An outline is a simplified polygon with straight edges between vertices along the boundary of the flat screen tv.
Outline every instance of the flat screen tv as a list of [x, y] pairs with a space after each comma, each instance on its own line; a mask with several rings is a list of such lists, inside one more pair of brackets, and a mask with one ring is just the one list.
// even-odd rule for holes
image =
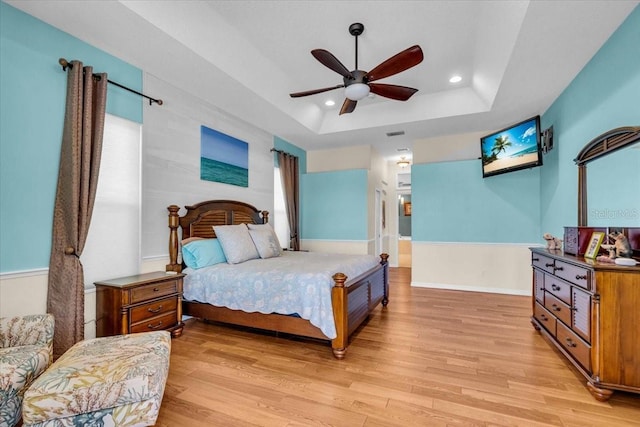
[[482, 170], [483, 178], [491, 176], [542, 165], [542, 156], [540, 132], [540, 117], [536, 116], [481, 138]]

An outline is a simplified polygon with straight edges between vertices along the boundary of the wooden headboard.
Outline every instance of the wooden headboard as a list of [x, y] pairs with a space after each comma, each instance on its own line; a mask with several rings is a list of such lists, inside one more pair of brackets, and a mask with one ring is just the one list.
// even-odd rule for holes
[[[235, 225], [245, 223], [263, 224], [268, 222], [268, 211], [260, 211], [253, 206], [243, 202], [227, 200], [212, 200], [185, 207], [187, 211], [185, 215], [179, 216], [180, 207], [176, 205], [168, 206], [169, 215], [168, 219], [170, 232], [169, 239], [169, 250], [170, 262], [166, 267], [166, 271], [182, 272], [183, 265], [177, 262], [180, 241], [190, 237], [214, 238], [215, 234], [213, 229], [213, 225]], [[178, 227], [181, 228], [181, 236], [178, 236]]]

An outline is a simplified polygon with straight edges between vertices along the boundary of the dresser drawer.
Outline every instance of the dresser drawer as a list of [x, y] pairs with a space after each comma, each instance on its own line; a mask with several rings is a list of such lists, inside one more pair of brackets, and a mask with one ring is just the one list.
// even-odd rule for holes
[[591, 346], [583, 341], [581, 338], [563, 324], [559, 323], [557, 325], [557, 339], [561, 346], [571, 354], [587, 371], [591, 372], [591, 358], [590, 356]]
[[555, 316], [567, 325], [571, 325], [571, 311], [569, 305], [563, 302], [551, 294], [547, 292], [545, 296], [545, 302], [544, 307], [548, 310]]
[[130, 318], [131, 323], [134, 324], [147, 319], [169, 312], [175, 312], [177, 308], [177, 297], [172, 297], [148, 303], [131, 308]]
[[146, 301], [168, 295], [178, 292], [178, 285], [177, 280], [170, 280], [164, 282], [156, 283], [135, 287], [130, 290], [130, 296], [132, 304]]
[[545, 277], [545, 290], [549, 292], [559, 299], [568, 304], [571, 304], [571, 285], [561, 280], [556, 277], [547, 274]]
[[556, 260], [555, 275], [571, 283], [579, 286], [587, 290], [591, 290], [591, 270], [572, 264], [567, 263], [562, 261]]
[[536, 302], [534, 308], [534, 318], [537, 319], [544, 328], [555, 337], [556, 335], [556, 325], [557, 321], [555, 316], [554, 316], [547, 310], [543, 306]]
[[532, 265], [549, 273], [553, 273], [555, 264], [553, 259], [549, 257], [536, 253], [532, 253]]
[[171, 312], [163, 315], [146, 320], [136, 324], [132, 324], [130, 328], [130, 333], [148, 332], [150, 331], [167, 329], [167, 328], [175, 326], [177, 323], [177, 316], [176, 312]]

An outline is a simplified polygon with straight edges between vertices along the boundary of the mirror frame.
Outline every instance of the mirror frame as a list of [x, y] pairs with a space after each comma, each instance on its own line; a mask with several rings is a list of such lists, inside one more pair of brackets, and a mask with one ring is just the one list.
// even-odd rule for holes
[[592, 161], [640, 141], [640, 126], [627, 126], [613, 129], [597, 137], [585, 145], [574, 160], [578, 168], [578, 226], [588, 226], [587, 191], [587, 163]]

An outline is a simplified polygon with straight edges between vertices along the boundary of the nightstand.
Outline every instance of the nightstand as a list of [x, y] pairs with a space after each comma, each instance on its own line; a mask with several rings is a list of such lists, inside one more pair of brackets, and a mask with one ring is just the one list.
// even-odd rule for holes
[[181, 336], [184, 324], [182, 320], [182, 295], [184, 274], [168, 274], [164, 272], [154, 272], [96, 282], [96, 336], [100, 337], [158, 330], [169, 330], [173, 337]]

